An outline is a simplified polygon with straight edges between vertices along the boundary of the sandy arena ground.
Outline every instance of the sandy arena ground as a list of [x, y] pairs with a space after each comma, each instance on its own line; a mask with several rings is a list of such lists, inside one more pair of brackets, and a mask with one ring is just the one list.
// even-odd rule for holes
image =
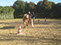
[[[34, 26], [36, 27], [33, 28], [29, 25], [28, 27], [24, 29], [23, 27], [24, 27], [23, 23], [21, 19], [14, 19], [12, 20], [0, 20], [0, 45], [61, 45], [61, 20], [55, 19], [47, 19], [46, 23], [44, 20], [45, 19], [40, 19], [40, 23], [38, 25], [38, 20], [36, 20]], [[18, 31], [19, 24], [21, 24], [21, 28], [22, 26], [21, 30], [22, 28], [22, 35], [17, 35]]]

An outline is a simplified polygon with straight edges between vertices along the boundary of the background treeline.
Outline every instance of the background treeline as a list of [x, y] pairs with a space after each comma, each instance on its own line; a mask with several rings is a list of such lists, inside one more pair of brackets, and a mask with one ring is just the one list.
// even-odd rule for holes
[[37, 18], [45, 18], [43, 17], [52, 18], [61, 18], [61, 3], [56, 4], [53, 2], [46, 0], [40, 1], [36, 4], [32, 2], [30, 2], [30, 3], [19, 0], [18, 2], [18, 0], [14, 3], [13, 7], [15, 10], [14, 14], [15, 18], [19, 18], [24, 16], [23, 15], [24, 13], [28, 13], [28, 11], [34, 12]]
[[14, 14], [14, 9], [10, 6], [8, 6], [4, 7], [0, 6], [0, 19], [10, 19], [14, 18], [13, 12]]
[[36, 16], [36, 18], [46, 18], [44, 17], [51, 18], [61, 18], [61, 3], [56, 4], [53, 2], [46, 0], [40, 1], [36, 4], [32, 2], [28, 2], [30, 3], [26, 2], [19, 0], [18, 0], [12, 5], [14, 6], [10, 6], [2, 7], [0, 5], [0, 19], [13, 18], [22, 18], [25, 13], [28, 13], [28, 11], [34, 12]]

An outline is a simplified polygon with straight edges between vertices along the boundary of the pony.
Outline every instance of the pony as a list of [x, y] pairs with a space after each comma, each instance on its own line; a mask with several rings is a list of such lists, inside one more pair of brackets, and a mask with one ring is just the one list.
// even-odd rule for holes
[[23, 19], [24, 28], [26, 28], [27, 25], [28, 27], [29, 21], [29, 15], [28, 14], [24, 14]]

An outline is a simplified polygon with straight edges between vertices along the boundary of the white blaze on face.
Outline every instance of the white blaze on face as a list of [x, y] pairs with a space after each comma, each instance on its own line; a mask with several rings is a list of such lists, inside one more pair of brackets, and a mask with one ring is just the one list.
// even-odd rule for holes
[[27, 17], [28, 18], [29, 18], [28, 14]]

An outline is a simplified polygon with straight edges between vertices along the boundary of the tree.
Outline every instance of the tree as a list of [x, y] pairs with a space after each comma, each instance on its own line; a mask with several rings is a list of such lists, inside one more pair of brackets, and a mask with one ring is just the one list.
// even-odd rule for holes
[[52, 8], [52, 5], [54, 5], [54, 3], [49, 1], [43, 2], [45, 1], [39, 1], [37, 4], [37, 10], [39, 14], [38, 13], [39, 17], [49, 17], [49, 14]]
[[19, 1], [23, 1], [21, 0], [16, 0]]
[[44, 3], [49, 1], [47, 0], [43, 0]]
[[31, 12], [34, 11], [35, 7], [35, 4], [32, 2], [28, 3], [26, 3], [26, 9], [25, 7], [26, 12], [31, 11]]
[[13, 12], [16, 11], [11, 7], [13, 6], [6, 6], [4, 7], [0, 7], [0, 19], [9, 19], [14, 18]]
[[52, 10], [54, 18], [61, 18], [61, 3], [60, 3], [53, 5], [53, 9], [52, 7], [53, 12]]
[[14, 14], [16, 19], [16, 16], [18, 18], [22, 17], [25, 11], [25, 9], [26, 5], [24, 1], [16, 1], [13, 6], [13, 7], [15, 10]]

